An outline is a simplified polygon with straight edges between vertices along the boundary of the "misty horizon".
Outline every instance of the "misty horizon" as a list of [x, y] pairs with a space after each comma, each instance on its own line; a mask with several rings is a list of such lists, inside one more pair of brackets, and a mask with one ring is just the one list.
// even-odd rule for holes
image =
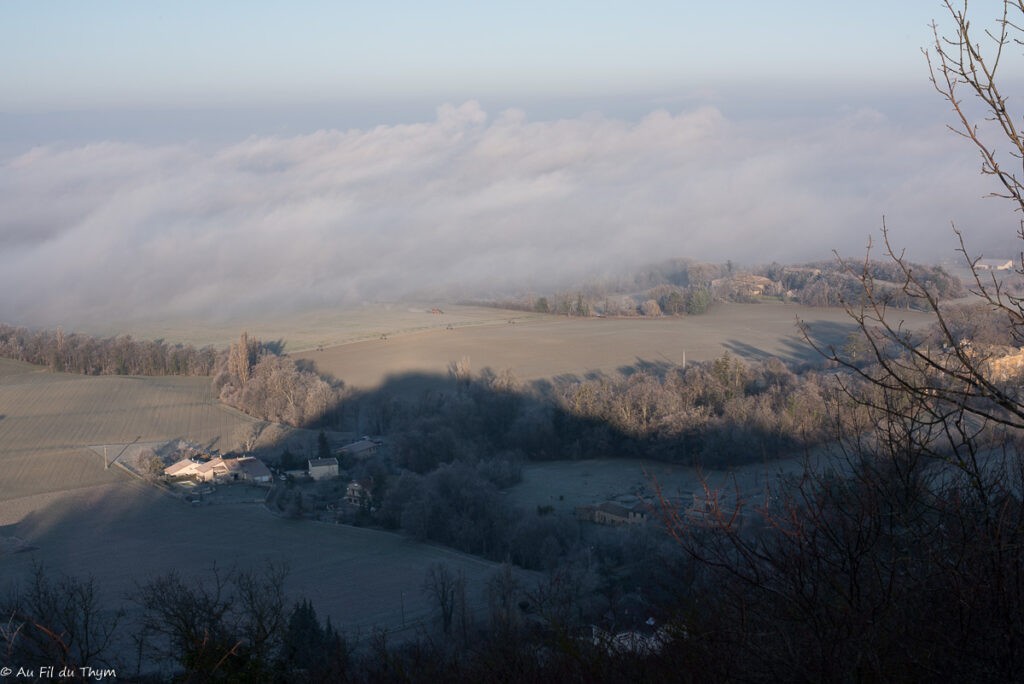
[[516, 107], [490, 113], [474, 100], [438, 107], [432, 121], [291, 134], [251, 136], [236, 142], [122, 142], [114, 140], [36, 146], [1, 160], [0, 195], [7, 210], [0, 223], [0, 320], [21, 324], [68, 325], [97, 318], [123, 320], [169, 316], [223, 317], [264, 309], [296, 309], [398, 299], [425, 292], [487, 293], [550, 289], [671, 257], [751, 264], [829, 259], [833, 251], [860, 256], [885, 215], [895, 242], [920, 261], [953, 258], [952, 221], [971, 230], [972, 246], [992, 257], [1014, 237], [1002, 228], [1005, 209], [997, 200], [980, 201], [986, 187], [970, 154], [938, 122], [920, 127], [865, 107], [830, 115], [777, 117], [727, 116], [719, 107], [657, 108], [635, 119], [590, 114], [538, 121]]
[[923, 1], [806, 7], [801, 3], [718, 5], [652, 3], [639, 10], [610, 3], [517, 4], [472, 8], [452, 2], [355, 7], [313, 2], [302, 13], [271, 3], [197, 5], [179, 13], [158, 2], [129, 10], [115, 3], [11, 5], [0, 23], [0, 52], [11, 67], [0, 78], [0, 322], [48, 326], [175, 317], [217, 318], [450, 294], [469, 298], [562, 288], [668, 258], [755, 265], [829, 259], [834, 252], [859, 258], [886, 220], [895, 246], [920, 262], [956, 259], [952, 224], [969, 233], [972, 256], [1012, 258], [1017, 230], [979, 172], [978, 157], [946, 129], [951, 112], [930, 86], [922, 48], [934, 38], [929, 22], [941, 8]]

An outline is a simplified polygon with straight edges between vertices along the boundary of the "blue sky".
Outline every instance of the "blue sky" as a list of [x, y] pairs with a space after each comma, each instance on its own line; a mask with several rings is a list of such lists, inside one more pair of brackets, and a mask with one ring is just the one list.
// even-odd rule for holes
[[615, 2], [601, 1], [488, 3], [474, 2], [193, 2], [7, 1], [0, 10], [0, 111], [281, 105], [284, 101], [307, 104], [342, 99], [421, 96], [437, 100], [643, 93], [669, 95], [770, 81], [773, 88], [921, 86], [924, 67], [919, 49], [930, 41], [929, 21], [943, 9], [936, 0], [825, 2], [811, 0], [772, 2]]

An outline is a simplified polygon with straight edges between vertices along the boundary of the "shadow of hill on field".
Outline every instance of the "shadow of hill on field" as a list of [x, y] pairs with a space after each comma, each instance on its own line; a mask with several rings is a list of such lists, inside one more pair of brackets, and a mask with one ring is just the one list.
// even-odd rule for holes
[[[644, 458], [711, 468], [763, 461], [802, 450], [799, 441], [770, 424], [730, 415], [722, 406], [742, 403], [744, 396], [718, 397], [721, 392], [679, 392], [688, 382], [713, 378], [712, 363], [692, 363], [685, 370], [664, 361], [639, 359], [619, 375], [567, 374], [544, 382], [526, 383], [486, 368], [467, 377], [441, 373], [407, 373], [390, 376], [379, 388], [347, 392], [328, 419], [333, 435], [384, 435], [386, 442], [378, 472], [382, 483], [400, 481], [399, 468], [430, 474], [454, 462], [494, 474], [504, 462], [513, 466], [525, 460]], [[288, 563], [293, 571], [288, 583], [290, 596], [309, 598], [342, 629], [367, 628], [373, 624], [398, 629], [415, 619], [430, 617], [431, 609], [421, 592], [424, 568], [435, 562], [448, 562], [471, 578], [470, 594], [483, 597], [483, 586], [496, 565], [449, 549], [424, 545], [388, 532], [283, 519], [258, 506], [190, 506], [134, 481], [118, 487], [108, 486], [64, 493], [29, 513], [3, 534], [24, 539], [36, 549], [0, 558], [0, 570], [9, 578], [21, 577], [38, 561], [54, 571], [95, 576], [112, 598], [121, 601], [142, 582], [175, 568], [194, 578], [213, 566], [255, 567], [269, 559]], [[268, 435], [265, 454], [272, 463], [286, 442], [285, 432]], [[679, 406], [681, 393], [709, 403], [694, 410]], [[300, 432], [304, 440], [316, 439], [317, 427]], [[704, 422], [672, 422], [685, 416], [700, 416]], [[740, 392], [758, 392], [759, 383], [751, 381]]]
[[811, 325], [807, 325], [806, 332], [812, 345], [802, 337], [793, 336], [779, 341], [779, 349], [769, 351], [735, 339], [729, 339], [724, 344], [727, 350], [748, 361], [763, 362], [773, 357], [778, 358], [794, 368], [804, 369], [819, 366], [823, 361], [823, 357], [813, 348], [827, 349], [831, 347], [841, 348], [859, 328], [855, 322], [816, 321]]
[[750, 361], [741, 387], [723, 387], [712, 362], [693, 362], [685, 367], [664, 361], [637, 358], [636, 363], [618, 368], [618, 373], [565, 374], [550, 379], [523, 382], [486, 368], [466, 379], [444, 374], [416, 372], [392, 375], [379, 387], [348, 392], [328, 420], [334, 430], [351, 435], [383, 435], [392, 443], [393, 465], [424, 474], [444, 462], [460, 459], [474, 461], [507, 451], [526, 461], [610, 457], [642, 457], [682, 464], [710, 466], [737, 465], [788, 455], [802, 447], [813, 430], [788, 433], [781, 406], [775, 415], [750, 421], [751, 406], [763, 401], [756, 396], [783, 382], [785, 391], [771, 393], [772, 401], [791, 400], [787, 393], [800, 394], [802, 379], [763, 370], [756, 358]]
[[617, 368], [618, 373], [627, 377], [637, 373], [646, 373], [654, 375], [658, 377], [664, 377], [667, 372], [673, 370], [682, 368], [682, 365], [671, 361], [661, 360], [647, 360], [636, 356], [634, 364], [628, 365], [624, 365]]

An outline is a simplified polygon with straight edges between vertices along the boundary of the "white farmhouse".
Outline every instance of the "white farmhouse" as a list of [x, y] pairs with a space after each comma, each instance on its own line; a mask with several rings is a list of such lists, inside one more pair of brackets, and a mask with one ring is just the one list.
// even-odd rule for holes
[[323, 458], [319, 459], [310, 459], [308, 462], [308, 473], [311, 478], [316, 481], [338, 477], [339, 473], [339, 466], [337, 458]]

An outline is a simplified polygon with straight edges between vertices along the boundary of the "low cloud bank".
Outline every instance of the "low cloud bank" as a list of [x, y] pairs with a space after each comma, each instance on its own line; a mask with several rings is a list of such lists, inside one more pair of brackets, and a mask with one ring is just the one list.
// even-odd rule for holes
[[107, 141], [76, 147], [40, 147], [0, 163], [0, 320], [45, 325], [182, 315], [217, 316], [269, 308], [350, 304], [445, 288], [494, 291], [512, 286], [542, 288], [591, 273], [673, 256], [750, 263], [826, 258], [833, 249], [859, 255], [885, 215], [898, 243], [910, 247], [915, 258], [952, 257], [951, 221], [956, 221], [980, 245], [1014, 246], [1011, 207], [995, 200], [975, 201], [989, 190], [969, 150], [940, 126], [912, 130], [868, 109], [831, 119], [735, 122], [709, 106], [675, 114], [658, 110], [635, 122], [592, 116], [552, 121], [531, 121], [522, 111], [508, 110], [489, 117], [476, 102], [439, 107], [435, 121], [284, 137], [261, 137], [214, 149], [195, 144], [153, 146]]

